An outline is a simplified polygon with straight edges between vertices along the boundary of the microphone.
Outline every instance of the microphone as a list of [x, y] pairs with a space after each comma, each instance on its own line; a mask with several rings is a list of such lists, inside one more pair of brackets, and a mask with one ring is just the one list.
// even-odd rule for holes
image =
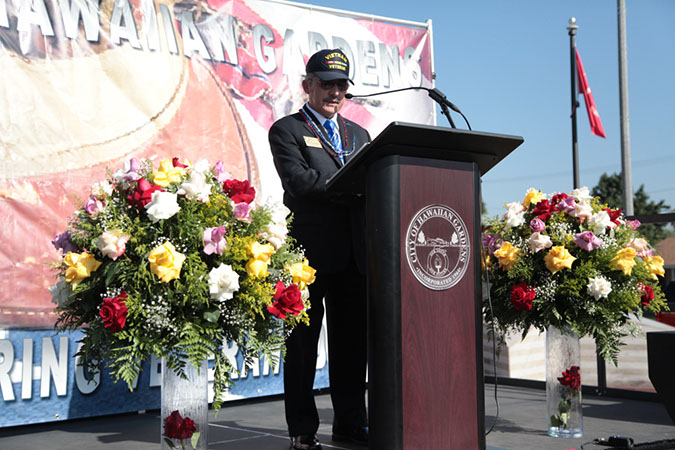
[[414, 87], [409, 87], [387, 91], [383, 91], [370, 94], [356, 95], [349, 93], [345, 94], [345, 99], [361, 98], [410, 90], [425, 90], [432, 99], [441, 106], [442, 112], [448, 119], [452, 128], [456, 128], [448, 110], [448, 107], [462, 116], [466, 123], [470, 131], [471, 127], [466, 117], [456, 105], [449, 101], [445, 95], [438, 88]]

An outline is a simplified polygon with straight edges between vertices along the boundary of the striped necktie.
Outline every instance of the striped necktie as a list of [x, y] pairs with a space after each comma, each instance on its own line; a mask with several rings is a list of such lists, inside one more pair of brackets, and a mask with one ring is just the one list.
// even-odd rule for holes
[[338, 156], [344, 165], [344, 157], [342, 151], [342, 147], [336, 124], [331, 120], [325, 120], [324, 126], [334, 148], [338, 154]]

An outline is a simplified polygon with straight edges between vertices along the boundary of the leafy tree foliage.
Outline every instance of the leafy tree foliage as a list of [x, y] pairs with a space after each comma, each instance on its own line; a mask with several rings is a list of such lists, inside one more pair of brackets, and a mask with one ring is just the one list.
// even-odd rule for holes
[[[615, 173], [611, 175], [604, 173], [600, 178], [597, 186], [592, 189], [592, 195], [600, 197], [612, 209], [623, 208], [623, 194], [621, 177], [619, 173]], [[634, 193], [633, 201], [634, 207], [634, 215], [648, 215], [664, 213], [669, 211], [671, 207], [662, 200], [658, 202], [651, 201], [644, 189], [644, 185], [641, 185]], [[656, 224], [643, 224], [639, 230], [652, 245], [654, 245], [668, 236], [667, 223], [658, 223]]]

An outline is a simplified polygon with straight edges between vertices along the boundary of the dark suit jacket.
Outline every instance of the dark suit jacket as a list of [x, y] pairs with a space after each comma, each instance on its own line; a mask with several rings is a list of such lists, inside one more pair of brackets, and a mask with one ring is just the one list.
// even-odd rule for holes
[[[290, 233], [304, 249], [310, 265], [320, 273], [333, 273], [345, 270], [352, 261], [352, 253], [360, 272], [365, 274], [365, 224], [364, 201], [361, 197], [327, 193], [324, 183], [338, 171], [341, 165], [338, 157], [332, 155], [322, 146], [316, 146], [316, 136], [301, 113], [294, 113], [275, 122], [269, 132], [269, 140], [275, 165], [284, 189], [284, 204], [295, 214]], [[360, 149], [362, 145], [370, 141], [369, 133], [354, 122], [344, 119], [345, 127], [340, 123], [341, 140], [345, 149]], [[323, 128], [319, 127], [320, 132], [328, 139]], [[311, 112], [305, 108], [310, 117], [314, 118]], [[348, 162], [353, 153], [345, 157]]]

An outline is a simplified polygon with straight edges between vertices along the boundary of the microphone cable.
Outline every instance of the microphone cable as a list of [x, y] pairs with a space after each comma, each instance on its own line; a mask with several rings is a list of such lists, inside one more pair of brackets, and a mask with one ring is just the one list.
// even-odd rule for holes
[[448, 119], [452, 128], [456, 128], [448, 110], [448, 107], [462, 116], [466, 123], [469, 130], [472, 130], [468, 120], [458, 107], [447, 99], [447, 97], [439, 90], [435, 88], [417, 87], [409, 87], [386, 91], [385, 91], [368, 94], [357, 95], [349, 93], [345, 95], [345, 99], [362, 98], [385, 94], [393, 93], [410, 90], [425, 90], [434, 101], [439, 104], [443, 112]]
[[481, 237], [481, 258], [485, 269], [487, 289], [487, 295], [488, 303], [491, 319], [490, 321], [492, 337], [492, 347], [494, 382], [494, 396], [496, 408], [496, 412], [494, 420], [491, 426], [487, 432], [485, 432], [485, 436], [489, 435], [493, 430], [499, 418], [500, 408], [499, 410], [498, 391], [498, 378], [496, 362], [497, 357], [496, 342], [497, 337], [496, 335], [494, 323], [494, 315], [490, 291], [489, 272], [487, 262], [485, 255], [486, 250], [483, 244], [482, 235]]

